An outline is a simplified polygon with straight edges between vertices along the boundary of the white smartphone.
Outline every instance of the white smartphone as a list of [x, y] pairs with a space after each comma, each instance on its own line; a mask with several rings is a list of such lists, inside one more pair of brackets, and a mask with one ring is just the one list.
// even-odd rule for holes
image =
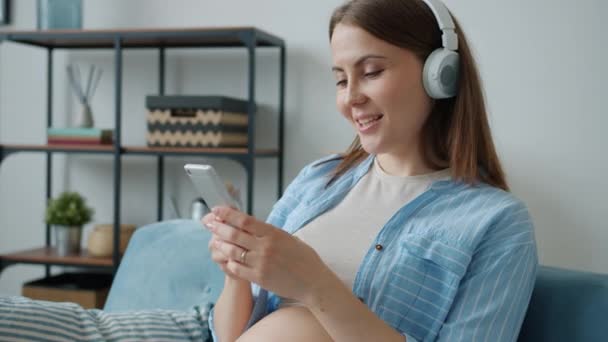
[[188, 175], [198, 192], [210, 208], [221, 205], [240, 209], [236, 200], [232, 198], [228, 192], [225, 185], [212, 166], [205, 164], [186, 164], [184, 167], [185, 171]]

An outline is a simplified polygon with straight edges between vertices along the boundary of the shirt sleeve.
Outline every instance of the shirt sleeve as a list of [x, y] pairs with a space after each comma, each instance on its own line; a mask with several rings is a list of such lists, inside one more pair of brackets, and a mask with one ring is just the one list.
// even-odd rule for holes
[[500, 216], [488, 231], [476, 251], [466, 273], [461, 282], [453, 304], [439, 333], [437, 341], [488, 341], [497, 342], [516, 341], [532, 294], [538, 266], [538, 260], [532, 222], [527, 210], [523, 204], [519, 203], [505, 214]]
[[417, 340], [406, 333], [402, 333], [402, 334], [405, 338], [405, 342], [418, 342], [418, 340]]
[[217, 337], [214, 327], [214, 309], [216, 308], [212, 308], [209, 313], [208, 322], [208, 326], [212, 339], [212, 341], [219, 341], [219, 339]]

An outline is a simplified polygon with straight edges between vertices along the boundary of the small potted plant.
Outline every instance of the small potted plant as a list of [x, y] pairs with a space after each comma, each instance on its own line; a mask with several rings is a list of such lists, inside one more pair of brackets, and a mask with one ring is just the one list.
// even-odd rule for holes
[[94, 210], [86, 206], [85, 200], [81, 195], [76, 192], [63, 192], [59, 197], [50, 200], [46, 210], [46, 223], [53, 226], [55, 237], [55, 246], [59, 255], [65, 255], [79, 253], [83, 225], [91, 221]]

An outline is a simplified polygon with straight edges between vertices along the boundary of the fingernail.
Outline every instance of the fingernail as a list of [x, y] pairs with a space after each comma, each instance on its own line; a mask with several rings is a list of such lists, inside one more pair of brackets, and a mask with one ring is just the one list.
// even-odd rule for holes
[[215, 225], [212, 223], [207, 223], [206, 226], [208, 230], [213, 231], [215, 230]]

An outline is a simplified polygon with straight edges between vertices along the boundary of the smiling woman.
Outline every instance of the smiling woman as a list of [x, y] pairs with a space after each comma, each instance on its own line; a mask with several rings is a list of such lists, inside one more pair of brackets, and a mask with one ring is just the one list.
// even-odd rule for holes
[[213, 336], [222, 341], [433, 341], [516, 341], [531, 295], [538, 263], [533, 228], [526, 206], [510, 193], [492, 140], [476, 65], [460, 26], [440, 0], [351, 0], [334, 10], [329, 29], [338, 111], [352, 126], [356, 138], [345, 153], [324, 158], [305, 167], [287, 189], [265, 223], [229, 208], [215, 208], [202, 222], [212, 232], [211, 255], [226, 274], [225, 287], [209, 318]]
[[[535, 283], [538, 261], [533, 222], [524, 203], [510, 193], [489, 129], [483, 89], [463, 30], [440, 0], [351, 0], [334, 10], [329, 26], [329, 45], [336, 84], [335, 94], [338, 111], [351, 126], [354, 141], [344, 153], [324, 157], [303, 168], [264, 221], [227, 206], [216, 207], [202, 219], [201, 228], [212, 232], [207, 247], [213, 260], [225, 274], [223, 290], [214, 306], [170, 322], [165, 316], [157, 319], [171, 330], [171, 337], [186, 339], [172, 322], [186, 321], [196, 338], [210, 335], [214, 341], [307, 341], [437, 341], [441, 342], [466, 341], [516, 342]], [[32, 311], [32, 303], [9, 300], [4, 309], [0, 301], [0, 315], [15, 306]]]

